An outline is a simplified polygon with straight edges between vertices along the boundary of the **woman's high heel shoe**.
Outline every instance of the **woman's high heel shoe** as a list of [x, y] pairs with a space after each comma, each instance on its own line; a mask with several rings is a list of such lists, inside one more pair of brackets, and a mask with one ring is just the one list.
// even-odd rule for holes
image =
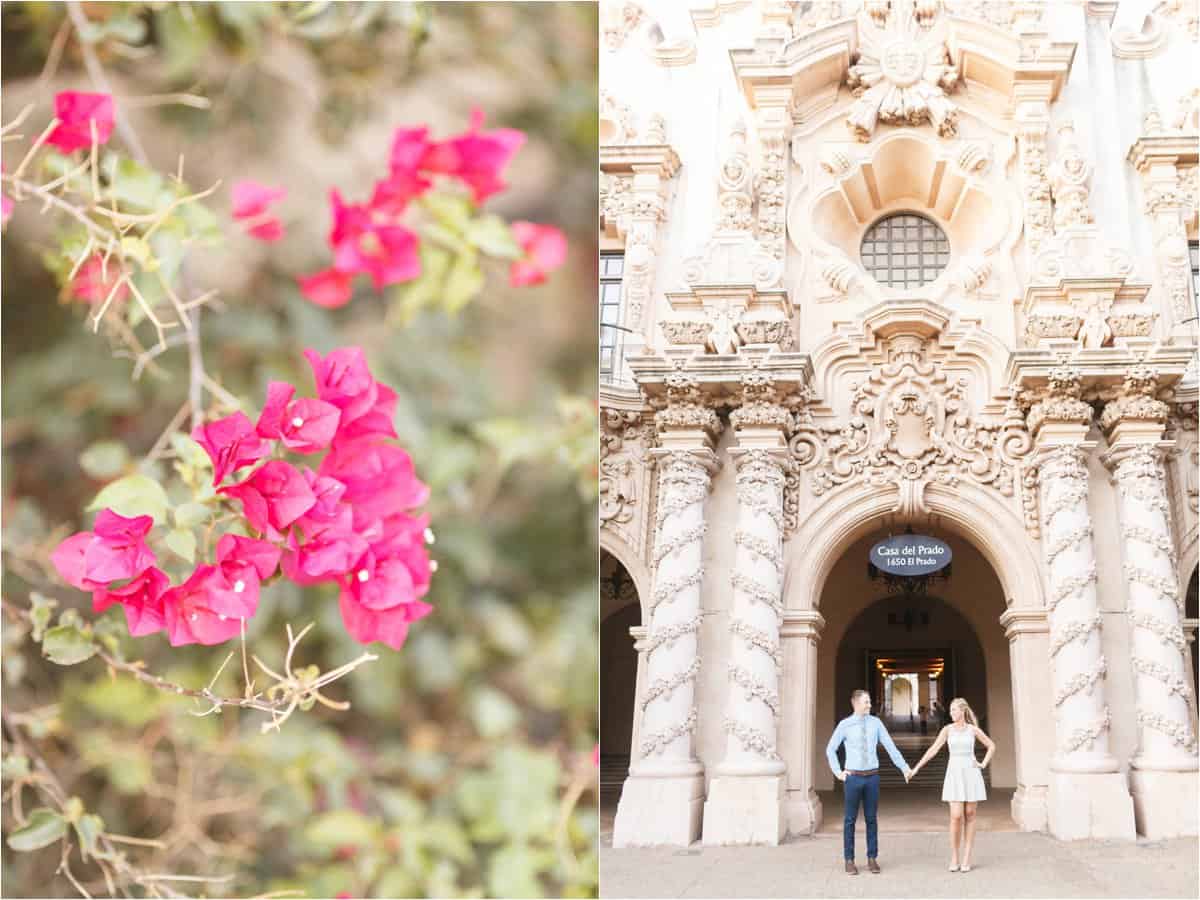
[[962, 865], [959, 869], [959, 871], [964, 872], [970, 872], [972, 867], [968, 864], [966, 865]]
[[960, 871], [960, 866], [957, 864], [950, 864], [948, 868], [949, 872], [956, 872]]

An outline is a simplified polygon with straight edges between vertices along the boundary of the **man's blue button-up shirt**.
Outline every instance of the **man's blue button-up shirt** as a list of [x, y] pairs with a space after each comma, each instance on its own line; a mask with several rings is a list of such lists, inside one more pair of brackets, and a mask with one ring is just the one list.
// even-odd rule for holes
[[840, 776], [841, 772], [837, 757], [837, 750], [844, 742], [846, 753], [846, 768], [851, 770], [866, 771], [878, 768], [877, 746], [881, 741], [895, 766], [903, 772], [909, 771], [909, 767], [901, 755], [881, 720], [872, 714], [861, 715], [852, 714], [839, 722], [832, 735], [826, 749], [826, 757], [835, 776]]

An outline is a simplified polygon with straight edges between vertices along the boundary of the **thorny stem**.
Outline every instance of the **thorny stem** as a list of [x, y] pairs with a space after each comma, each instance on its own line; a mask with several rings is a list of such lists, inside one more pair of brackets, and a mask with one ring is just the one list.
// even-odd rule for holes
[[[296, 708], [311, 699], [331, 708], [342, 710], [349, 708], [349, 703], [331, 700], [320, 693], [320, 689], [366, 663], [378, 659], [377, 655], [366, 652], [350, 662], [324, 673], [313, 679], [296, 675], [291, 668], [291, 659], [299, 642], [312, 627], [311, 623], [294, 637], [291, 628], [287, 626], [289, 642], [284, 668], [287, 675], [279, 675], [268, 668], [256, 656], [252, 656], [257, 665], [276, 681], [266, 692], [258, 692], [242, 697], [227, 697], [216, 694], [211, 688], [217, 677], [204, 689], [188, 688], [146, 671], [142, 661], [130, 662], [119, 659], [96, 644], [96, 654], [111, 670], [124, 672], [161, 691], [204, 701], [209, 707], [193, 715], [207, 716], [227, 706], [252, 709], [270, 714], [273, 721], [263, 724], [263, 731], [278, 730]], [[0, 599], [4, 609], [16, 618], [31, 621], [30, 613], [5, 599]]]

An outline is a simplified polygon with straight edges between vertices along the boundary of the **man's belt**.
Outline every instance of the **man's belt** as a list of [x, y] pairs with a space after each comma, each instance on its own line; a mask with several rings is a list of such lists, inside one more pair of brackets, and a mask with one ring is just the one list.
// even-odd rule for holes
[[869, 776], [878, 774], [879, 770], [876, 768], [869, 770], [845, 770], [848, 775], [865, 776]]

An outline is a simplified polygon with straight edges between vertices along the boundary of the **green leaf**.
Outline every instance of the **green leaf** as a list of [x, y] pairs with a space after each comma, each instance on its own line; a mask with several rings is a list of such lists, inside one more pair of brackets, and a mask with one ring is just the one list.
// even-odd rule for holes
[[37, 592], [31, 592], [29, 596], [31, 604], [32, 637], [34, 641], [40, 642], [52, 616], [52, 611], [57, 605], [57, 601], [47, 597]]
[[91, 444], [81, 455], [79, 461], [82, 469], [91, 477], [100, 481], [107, 481], [116, 477], [121, 473], [129, 462], [129, 455], [124, 445], [116, 441], [104, 440]]
[[527, 845], [514, 843], [502, 847], [493, 854], [489, 862], [487, 880], [490, 897], [523, 897], [532, 898], [545, 896], [545, 888], [537, 877], [543, 863], [538, 855]]
[[95, 814], [84, 814], [73, 824], [78, 837], [81, 850], [84, 859], [96, 854], [99, 837], [104, 832], [104, 823], [101, 817]]
[[108, 508], [126, 517], [145, 515], [152, 516], [156, 524], [164, 522], [169, 505], [165, 490], [158, 482], [141, 473], [136, 473], [124, 477], [104, 487], [86, 508], [90, 511]]
[[190, 563], [194, 563], [197, 542], [195, 534], [189, 529], [176, 528], [169, 532], [164, 540], [165, 545], [183, 559]]
[[189, 529], [208, 521], [211, 516], [211, 510], [206, 504], [190, 502], [179, 505], [174, 511], [174, 519], [178, 528]]
[[469, 222], [464, 235], [472, 245], [488, 255], [505, 259], [517, 259], [523, 256], [524, 252], [513, 236], [509, 225], [497, 215], [488, 215]]
[[12, 780], [25, 777], [29, 775], [30, 771], [29, 759], [23, 755], [17, 754], [13, 754], [4, 757], [2, 762], [0, 762], [0, 776], [5, 780]]
[[[109, 183], [108, 193], [117, 200], [118, 208], [126, 212], [149, 213], [170, 202], [170, 193], [166, 188], [163, 176], [154, 170], [141, 165], [134, 160], [109, 153], [101, 161], [101, 168]], [[131, 248], [140, 254], [141, 250], [131, 244]], [[127, 240], [141, 240], [135, 238]]]
[[467, 225], [474, 207], [469, 197], [461, 194], [434, 191], [426, 194], [421, 198], [420, 203], [433, 217], [438, 223], [457, 233], [462, 233]]
[[484, 284], [484, 275], [478, 263], [477, 255], [473, 252], [459, 254], [446, 279], [442, 298], [444, 306], [449, 313], [456, 313], [480, 292]]
[[472, 695], [470, 709], [472, 720], [480, 734], [486, 738], [498, 737], [514, 728], [521, 721], [521, 714], [517, 706], [503, 693], [489, 686], [484, 686], [475, 690]]
[[91, 637], [73, 625], [58, 625], [46, 632], [42, 642], [43, 654], [53, 662], [60, 665], [74, 665], [86, 660], [95, 654], [97, 648]]
[[446, 273], [450, 267], [452, 257], [449, 252], [426, 241], [422, 241], [419, 249], [422, 265], [421, 276], [402, 287], [398, 295], [397, 312], [402, 323], [410, 322], [415, 314], [425, 307], [434, 303], [440, 296]]
[[311, 821], [304, 831], [305, 839], [320, 847], [331, 850], [342, 845], [363, 845], [371, 842], [376, 838], [378, 831], [378, 823], [351, 809], [340, 809], [321, 814]]
[[154, 256], [149, 243], [143, 239], [136, 237], [123, 237], [120, 242], [120, 248], [123, 255], [136, 261], [141, 268], [147, 271], [153, 271], [158, 267], [158, 263]]
[[66, 822], [61, 815], [47, 808], [40, 808], [32, 811], [25, 826], [10, 834], [7, 841], [9, 846], [15, 851], [26, 852], [46, 847], [60, 840], [66, 834]]

